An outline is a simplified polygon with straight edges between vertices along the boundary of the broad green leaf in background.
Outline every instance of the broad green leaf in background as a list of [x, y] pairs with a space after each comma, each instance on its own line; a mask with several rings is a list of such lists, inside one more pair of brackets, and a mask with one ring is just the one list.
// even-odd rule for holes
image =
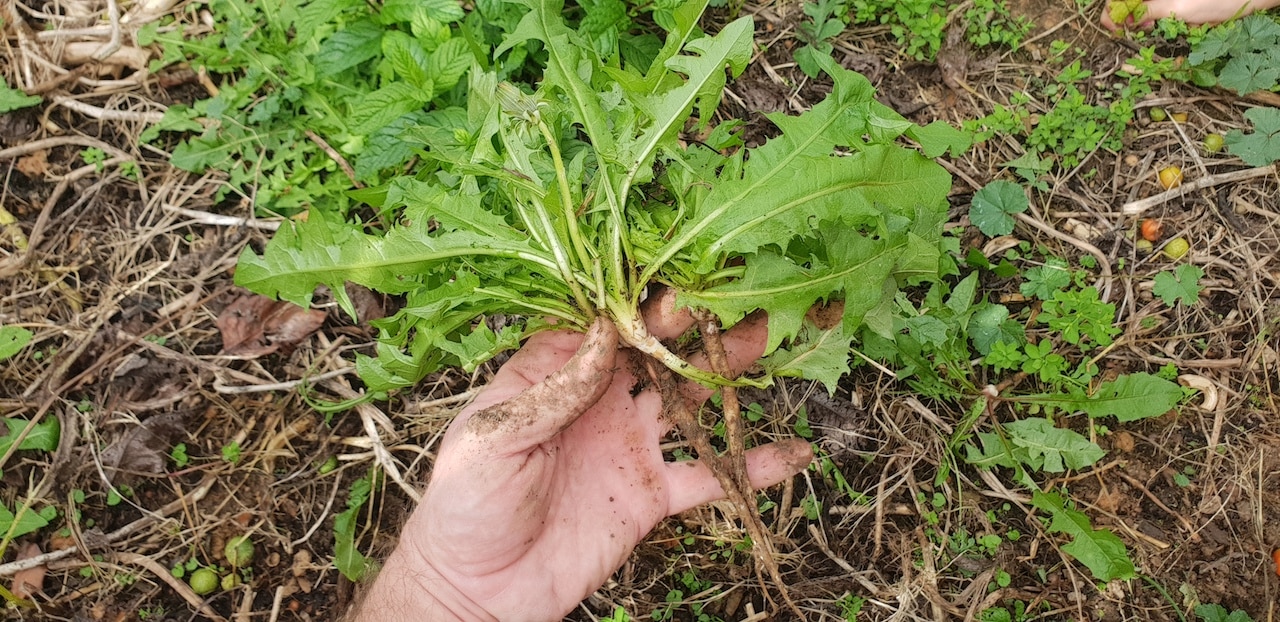
[[793, 347], [778, 350], [761, 360], [761, 364], [770, 375], [799, 377], [817, 380], [823, 383], [832, 396], [837, 389], [839, 379], [849, 371], [850, 345], [853, 337], [846, 333], [843, 322], [836, 322], [834, 326], [824, 330], [810, 321], [805, 321]]
[[0, 362], [13, 356], [19, 352], [30, 343], [34, 336], [32, 332], [24, 328], [16, 326], [0, 326]]
[[1015, 446], [1026, 450], [1028, 459], [1024, 462], [1034, 469], [1052, 473], [1060, 473], [1067, 469], [1079, 470], [1095, 463], [1105, 455], [1105, 451], [1082, 435], [1072, 430], [1055, 427], [1051, 421], [1043, 418], [1035, 418], [1015, 421], [1004, 424], [1010, 440]]
[[1026, 339], [1020, 323], [1010, 320], [1008, 308], [1003, 305], [991, 303], [982, 303], [969, 318], [967, 326], [967, 332], [976, 350], [984, 356], [990, 353], [992, 346], [998, 342], [1004, 342], [1012, 344], [1020, 344]]
[[1202, 288], [1199, 284], [1199, 279], [1205, 275], [1204, 270], [1197, 266], [1190, 264], [1181, 264], [1173, 271], [1163, 271], [1155, 275], [1153, 282], [1153, 293], [1160, 298], [1167, 306], [1174, 307], [1180, 299], [1184, 306], [1190, 306], [1196, 302]]
[[[56, 451], [60, 438], [60, 427], [59, 420], [55, 417], [45, 416], [31, 431], [18, 446], [18, 450], [35, 450], [51, 452]], [[0, 426], [5, 433], [0, 439], [0, 455], [5, 454], [28, 423], [28, 419], [16, 418], [0, 419]]]
[[1246, 612], [1242, 610], [1236, 610], [1229, 612], [1222, 606], [1218, 604], [1202, 604], [1195, 607], [1194, 612], [1201, 622], [1254, 622], [1253, 618]]
[[48, 525], [49, 521], [57, 516], [56, 508], [50, 506], [39, 512], [29, 508], [25, 509], [19, 517], [15, 517], [15, 513], [6, 507], [4, 503], [0, 503], [0, 539], [7, 535], [16, 538], [36, 531]]
[[1046, 258], [1044, 265], [1031, 267], [1024, 271], [1023, 276], [1026, 280], [1018, 290], [1025, 296], [1038, 298], [1042, 300], [1050, 300], [1055, 293], [1071, 285], [1071, 273], [1068, 268], [1067, 262], [1057, 257]]
[[1025, 190], [1018, 184], [1003, 180], [994, 180], [973, 195], [970, 210], [970, 220], [981, 232], [989, 237], [996, 237], [1010, 234], [1015, 226], [1012, 215], [1026, 211], [1030, 205]]
[[1038, 403], [1044, 403], [1069, 411], [1082, 411], [1092, 417], [1115, 416], [1121, 423], [1159, 416], [1174, 408], [1185, 394], [1179, 385], [1154, 375], [1139, 372], [1120, 376], [1113, 380], [1101, 383], [1093, 395], [1077, 394], [1059, 394], [1028, 396], [1017, 400]]
[[1105, 582], [1117, 579], [1126, 580], [1135, 577], [1135, 568], [1122, 541], [1109, 530], [1094, 529], [1087, 516], [1076, 510], [1068, 508], [1065, 500], [1060, 494], [1035, 491], [1031, 502], [1036, 508], [1049, 514], [1052, 518], [1048, 530], [1053, 533], [1062, 533], [1071, 537], [1072, 541], [1061, 548], [1087, 567], [1097, 580]]
[[39, 104], [42, 100], [41, 96], [29, 95], [20, 90], [11, 88], [2, 80], [0, 80], [0, 114], [4, 114], [15, 110], [32, 106]]
[[349, 493], [346, 510], [334, 516], [334, 535], [335, 539], [334, 558], [335, 567], [350, 581], [360, 581], [368, 570], [368, 562], [356, 547], [355, 539], [357, 522], [361, 509], [368, 500], [371, 492], [370, 478], [366, 476], [353, 482]]
[[361, 134], [369, 134], [388, 125], [403, 115], [421, 109], [433, 96], [435, 87], [428, 79], [426, 85], [416, 85], [405, 82], [394, 82], [362, 97], [353, 107], [348, 118], [352, 131]]
[[1160, 416], [1174, 408], [1185, 394], [1180, 386], [1168, 380], [1146, 373], [1130, 373], [1101, 384], [1089, 399], [1082, 404], [1083, 410], [1091, 417], [1115, 416], [1120, 422], [1126, 422]]
[[1238, 130], [1231, 130], [1224, 136], [1228, 151], [1242, 159], [1245, 163], [1255, 167], [1266, 166], [1280, 159], [1280, 109], [1268, 107], [1257, 107], [1244, 111], [1244, 117], [1254, 125], [1253, 133], [1245, 134]]

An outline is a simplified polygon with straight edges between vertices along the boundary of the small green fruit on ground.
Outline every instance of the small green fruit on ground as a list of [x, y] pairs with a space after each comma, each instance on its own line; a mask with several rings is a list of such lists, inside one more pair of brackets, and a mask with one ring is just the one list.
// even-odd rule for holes
[[242, 582], [240, 576], [233, 572], [221, 578], [221, 586], [224, 591], [229, 591], [239, 586]]
[[254, 546], [248, 535], [230, 538], [225, 547], [224, 552], [227, 562], [232, 566], [237, 568], [248, 566], [252, 561], [254, 554]]
[[1163, 108], [1155, 107], [1150, 109], [1148, 113], [1151, 120], [1157, 122], [1161, 122], [1166, 120], [1168, 115]]
[[1164, 247], [1163, 252], [1169, 259], [1176, 260], [1186, 256], [1190, 247], [1188, 241], [1182, 237], [1171, 239]]
[[1212, 133], [1205, 136], [1204, 141], [1204, 147], [1207, 152], [1213, 154], [1219, 153], [1224, 148], [1224, 137], [1221, 135], [1216, 133]]
[[188, 581], [190, 586], [195, 593], [199, 595], [205, 595], [211, 593], [217, 589], [219, 585], [219, 579], [216, 573], [212, 570], [208, 568], [201, 568], [192, 573]]

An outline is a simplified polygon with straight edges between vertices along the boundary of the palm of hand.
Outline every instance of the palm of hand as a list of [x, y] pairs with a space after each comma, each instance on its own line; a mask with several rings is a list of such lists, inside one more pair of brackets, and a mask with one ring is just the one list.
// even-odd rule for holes
[[[617, 350], [617, 335], [609, 323], [599, 323], [585, 336], [561, 332], [537, 334], [501, 369], [483, 393], [457, 417], [445, 434], [425, 497], [405, 528], [402, 543], [430, 564], [456, 591], [498, 619], [558, 619], [608, 579], [645, 535], [665, 517], [724, 495], [710, 472], [700, 461], [665, 463], [658, 445], [670, 426], [662, 419], [662, 401], [653, 387], [634, 394], [638, 372], [627, 350]], [[763, 446], [748, 453], [748, 471], [755, 486], [772, 485], [801, 469], [812, 457], [806, 442], [784, 442]], [[756, 318], [725, 335], [732, 365], [742, 370], [759, 356], [764, 340], [764, 320]], [[650, 328], [660, 338], [680, 334], [689, 324], [686, 316]], [[693, 405], [710, 395], [702, 387], [688, 386], [684, 393]]]

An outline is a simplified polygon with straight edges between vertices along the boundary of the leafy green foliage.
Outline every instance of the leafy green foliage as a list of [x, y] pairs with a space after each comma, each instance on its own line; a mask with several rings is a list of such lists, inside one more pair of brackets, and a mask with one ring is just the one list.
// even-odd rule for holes
[[[932, 61], [942, 45], [947, 24], [947, 15], [954, 5], [944, 0], [846, 0], [851, 22], [857, 24], [878, 24], [887, 26], [891, 36], [903, 49], [905, 54], [918, 60]], [[973, 0], [961, 16], [965, 39], [979, 47], [998, 45], [1017, 47], [1033, 25], [1024, 18], [1013, 17], [1004, 0]]]
[[1052, 299], [1054, 294], [1068, 287], [1073, 280], [1066, 261], [1056, 257], [1051, 257], [1046, 259], [1043, 265], [1030, 267], [1023, 272], [1025, 282], [1019, 286], [1019, 291], [1025, 296], [1046, 300]]
[[24, 328], [16, 326], [0, 326], [0, 362], [15, 355], [28, 345], [34, 337], [32, 332]]
[[1038, 319], [1052, 329], [1060, 332], [1063, 340], [1086, 351], [1095, 347], [1104, 347], [1111, 344], [1120, 331], [1114, 324], [1115, 308], [1113, 304], [1101, 302], [1096, 288], [1088, 287], [1078, 290], [1062, 290], [1055, 292], [1051, 298], [1043, 303], [1042, 312]]
[[[1201, 40], [1194, 44], [1186, 61], [1202, 75], [1216, 75], [1218, 84], [1244, 95], [1261, 90], [1274, 90], [1280, 77], [1280, 24], [1272, 17], [1260, 13], [1250, 15], [1209, 30]], [[1203, 86], [1213, 84], [1204, 80], [1196, 80]]]
[[1197, 266], [1190, 264], [1181, 264], [1173, 271], [1163, 271], [1155, 275], [1153, 282], [1153, 293], [1160, 298], [1168, 306], [1173, 307], [1180, 299], [1182, 304], [1189, 306], [1197, 301], [1202, 288], [1198, 282], [1205, 274], [1204, 270]]
[[335, 539], [334, 556], [335, 567], [351, 581], [358, 581], [363, 578], [369, 567], [367, 559], [359, 552], [355, 541], [357, 522], [361, 509], [369, 499], [372, 489], [370, 476], [365, 476], [353, 482], [349, 492], [346, 509], [334, 516], [334, 535]]
[[1035, 492], [1031, 503], [1038, 509], [1049, 514], [1051, 519], [1048, 529], [1051, 533], [1063, 533], [1073, 540], [1061, 548], [1090, 569], [1095, 578], [1104, 582], [1116, 579], [1127, 580], [1135, 577], [1135, 569], [1123, 543], [1109, 530], [1093, 528], [1087, 516], [1077, 510], [1070, 508], [1066, 499], [1057, 493]]
[[[734, 21], [713, 37], [697, 37], [698, 3], [683, 5], [672, 13], [673, 29], [650, 67], [609, 66], [594, 54], [592, 45], [563, 22], [558, 2], [535, 1], [495, 54], [536, 43], [548, 52], [545, 76], [537, 91], [529, 93], [489, 72], [473, 71], [467, 84], [467, 109], [449, 113], [450, 123], [409, 122], [403, 136], [417, 144], [423, 170], [367, 193], [386, 225], [380, 230], [314, 210], [308, 221], [282, 228], [261, 256], [247, 250], [241, 257], [236, 282], [263, 293], [307, 305], [317, 285], [327, 285], [347, 312], [355, 310], [342, 291], [348, 281], [407, 298], [400, 313], [376, 324], [383, 331], [377, 358], [356, 362], [366, 383], [377, 392], [408, 385], [444, 365], [471, 368], [548, 325], [540, 318], [553, 316], [582, 329], [601, 313], [613, 319], [624, 340], [692, 378], [717, 381], [666, 351], [639, 323], [638, 299], [652, 283], [676, 286], [680, 304], [708, 307], [727, 327], [758, 308], [769, 312], [769, 352], [787, 343], [791, 357], [779, 356], [777, 371], [834, 381], [842, 364], [833, 362], [837, 345], [845, 348], [865, 313], [893, 297], [899, 283], [936, 274], [940, 232], [950, 181], [943, 168], [896, 142], [905, 134], [946, 138], [941, 131], [925, 132], [875, 100], [868, 80], [825, 59], [818, 61], [835, 82], [831, 96], [800, 117], [770, 116], [782, 133], [758, 148], [725, 154], [699, 144], [681, 145], [676, 136], [691, 116], [706, 126], [724, 87], [726, 65], [736, 75], [751, 56], [751, 20]], [[808, 309], [818, 301], [844, 300], [839, 340], [826, 331], [802, 330]], [[497, 333], [476, 318], [498, 313], [516, 320]], [[831, 356], [801, 356], [818, 349]]]
[[1003, 180], [995, 180], [974, 194], [971, 204], [969, 216], [972, 223], [987, 236], [994, 237], [1011, 234], [1015, 224], [1012, 215], [1026, 211], [1029, 207], [1029, 202], [1024, 189], [1018, 184]]
[[[1134, 121], [1136, 104], [1150, 93], [1163, 77], [1176, 71], [1174, 59], [1157, 58], [1154, 47], [1146, 47], [1127, 61], [1137, 72], [1120, 71], [1112, 87], [1098, 91], [1089, 87], [1081, 88], [1092, 75], [1077, 59], [1067, 65], [1050, 81], [1033, 80], [1026, 90], [1012, 95], [1007, 105], [998, 104], [991, 113], [980, 119], [965, 122], [964, 127], [979, 143], [997, 135], [1013, 136], [1026, 147], [1028, 154], [1055, 154], [1059, 166], [1072, 168], [1097, 149], [1119, 150], [1122, 146], [1125, 129]], [[1042, 94], [1042, 100], [1033, 99], [1032, 93]]]
[[811, 78], [820, 76], [821, 68], [817, 59], [820, 56], [830, 56], [834, 48], [830, 40], [842, 33], [846, 25], [843, 17], [847, 16], [848, 10], [843, 0], [818, 0], [814, 2], [806, 2], [802, 9], [809, 20], [800, 24], [797, 30], [798, 38], [805, 43], [792, 53], [800, 69]]
[[1027, 399], [1049, 403], [1065, 410], [1082, 410], [1091, 417], [1113, 416], [1122, 422], [1144, 419], [1162, 415], [1176, 406], [1183, 396], [1182, 390], [1177, 384], [1154, 375], [1143, 373], [1134, 373], [1120, 376], [1113, 380], [1101, 383], [1095, 392], [1089, 395], [1074, 393], [1070, 395], [1038, 396]]
[[981, 467], [1001, 466], [1014, 469], [1021, 464], [1038, 471], [1060, 473], [1068, 468], [1078, 470], [1094, 464], [1106, 454], [1102, 449], [1082, 435], [1072, 430], [1055, 427], [1051, 421], [1041, 418], [1020, 420], [1008, 423], [1003, 426], [1009, 441], [1008, 447], [999, 434], [980, 432], [977, 436], [982, 447], [968, 444], [966, 460]]
[[[60, 425], [57, 417], [43, 417], [27, 435], [18, 446], [18, 450], [33, 450], [51, 452], [56, 450], [60, 439]], [[24, 428], [28, 425], [29, 420], [15, 417], [0, 420], [0, 424], [6, 431], [5, 435], [0, 436], [0, 454], [7, 453]]]
[[4, 504], [0, 502], [0, 539], [13, 539], [37, 531], [48, 525], [49, 521], [57, 517], [57, 509], [53, 506], [47, 506], [38, 512], [24, 506], [19, 506], [16, 513], [8, 509]]
[[41, 97], [33, 95], [28, 95], [20, 90], [9, 87], [6, 82], [0, 79], [0, 114], [4, 114], [16, 110], [36, 105], [42, 101]]
[[[219, 78], [228, 78], [216, 95], [190, 106], [171, 106], [161, 123], [144, 132], [143, 140], [157, 140], [163, 132], [199, 132], [172, 147], [172, 164], [197, 173], [212, 168], [228, 173], [230, 188], [247, 194], [252, 186], [256, 203], [265, 211], [288, 214], [321, 202], [343, 213], [349, 205], [344, 192], [351, 183], [320, 143], [324, 141], [355, 166], [360, 182], [377, 183], [383, 171], [404, 164], [413, 154], [398, 147], [398, 124], [432, 102], [457, 101], [461, 94], [456, 87], [481, 50], [487, 51], [495, 42], [486, 27], [503, 22], [509, 9], [499, 2], [480, 2], [472, 19], [465, 20], [459, 3], [449, 0], [418, 3], [393, 0], [376, 6], [356, 0], [321, 0], [277, 6], [238, 0], [215, 0], [209, 9], [219, 16], [212, 33], [197, 39], [180, 30], [160, 34], [151, 26], [139, 32], [142, 44], [161, 43], [165, 56], [151, 68], [184, 61]], [[519, 70], [523, 56], [511, 64]]]
[[1228, 613], [1228, 610], [1222, 606], [1217, 604], [1202, 604], [1197, 606], [1194, 611], [1196, 616], [1203, 622], [1253, 622], [1253, 618], [1246, 612], [1242, 610], [1235, 610]]
[[1266, 166], [1280, 159], [1280, 109], [1264, 107], [1245, 110], [1244, 117], [1254, 125], [1253, 133], [1245, 134], [1238, 130], [1231, 130], [1224, 137], [1229, 152], [1239, 157], [1246, 163], [1252, 166]]

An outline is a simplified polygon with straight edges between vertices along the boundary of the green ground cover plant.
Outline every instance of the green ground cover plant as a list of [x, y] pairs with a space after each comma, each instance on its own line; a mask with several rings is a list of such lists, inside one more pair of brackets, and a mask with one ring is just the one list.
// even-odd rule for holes
[[[822, 374], [809, 352], [839, 344], [803, 321], [808, 308], [821, 299], [844, 298], [843, 345], [845, 349], [862, 315], [891, 296], [898, 283], [927, 278], [936, 269], [937, 241], [950, 177], [923, 154], [896, 144], [902, 136], [917, 140], [934, 156], [964, 140], [944, 123], [920, 128], [873, 100], [865, 78], [825, 61], [836, 88], [830, 98], [799, 117], [772, 116], [783, 133], [759, 148], [726, 155], [698, 144], [680, 147], [677, 135], [693, 112], [705, 127], [724, 86], [724, 65], [740, 72], [748, 57], [752, 30], [748, 20], [735, 21], [713, 37], [701, 36], [695, 25], [703, 6], [689, 4], [676, 11], [676, 27], [650, 67], [608, 66], [559, 17], [560, 5], [537, 3], [496, 53], [533, 39], [548, 51], [546, 77], [532, 94], [483, 69], [470, 75], [466, 108], [444, 109], [452, 129], [424, 123], [403, 128], [425, 165], [417, 172], [360, 195], [373, 203], [386, 226], [380, 229], [323, 211], [280, 231], [260, 256], [248, 250], [241, 258], [236, 281], [259, 292], [308, 305], [317, 285], [328, 285], [344, 309], [355, 311], [341, 290], [348, 281], [407, 298], [406, 307], [384, 323], [378, 358], [360, 358], [361, 376], [375, 392], [407, 386], [445, 365], [472, 368], [547, 326], [545, 316], [584, 330], [599, 313], [613, 319], [626, 343], [654, 356], [679, 373], [708, 383], [730, 382], [688, 366], [645, 331], [637, 307], [652, 284], [677, 288], [680, 302], [711, 309], [727, 327], [757, 308], [770, 313], [769, 372], [777, 374]], [[474, 318], [497, 313], [529, 319], [494, 330]], [[853, 151], [847, 158], [833, 154], [837, 145]]]

